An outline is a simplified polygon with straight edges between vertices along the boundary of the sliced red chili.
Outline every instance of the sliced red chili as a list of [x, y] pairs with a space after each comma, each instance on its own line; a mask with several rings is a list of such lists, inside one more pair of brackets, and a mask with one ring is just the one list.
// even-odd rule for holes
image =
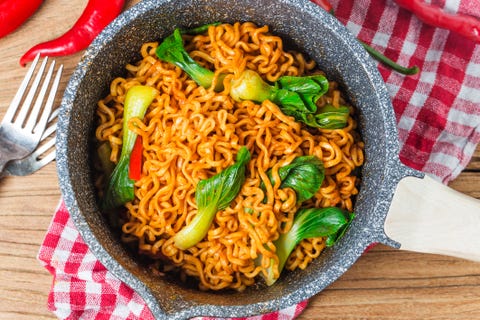
[[118, 16], [122, 9], [125, 1], [123, 0], [112, 0], [108, 1], [102, 0], [89, 0], [86, 7], [80, 17], [69, 31], [58, 38], [45, 42], [36, 45], [27, 51], [20, 59], [20, 64], [24, 65], [28, 62], [33, 60], [38, 53], [43, 56], [62, 56], [71, 54], [87, 48], [92, 41], [110, 22]]
[[130, 155], [129, 170], [129, 178], [136, 181], [140, 180], [142, 171], [143, 159], [143, 149], [142, 136], [138, 135], [135, 141], [132, 151]]
[[43, 0], [4, 0], [0, 2], [0, 38], [7, 35], [15, 30], [21, 25], [31, 16], [35, 13], [41, 4], [42, 4]]

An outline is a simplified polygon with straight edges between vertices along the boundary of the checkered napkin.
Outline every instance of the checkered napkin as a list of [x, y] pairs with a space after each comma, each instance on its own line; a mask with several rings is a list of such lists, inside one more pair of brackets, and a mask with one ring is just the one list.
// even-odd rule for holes
[[[480, 139], [480, 45], [466, 39], [453, 32], [424, 24], [408, 11], [399, 8], [393, 0], [333, 0], [336, 17], [359, 39], [367, 43], [393, 60], [407, 66], [417, 65], [421, 70], [419, 74], [412, 76], [403, 76], [380, 64], [379, 69], [390, 94], [396, 115], [401, 146], [400, 157], [401, 161], [412, 168], [428, 173], [446, 183], [456, 177], [467, 165]], [[446, 12], [468, 14], [480, 18], [480, 0], [432, 0], [426, 1], [444, 8]]]
[[[83, 241], [70, 216], [62, 200], [56, 211], [40, 250], [38, 257], [47, 270], [55, 277], [48, 298], [48, 308], [60, 319], [83, 319], [88, 320], [92, 319], [101, 320], [105, 319], [120, 320], [146, 320], [155, 319], [142, 299], [135, 291], [118, 279], [99, 262]], [[308, 303], [304, 302], [280, 311], [261, 316], [248, 318], [250, 320], [286, 320], [293, 319], [303, 311]], [[216, 320], [213, 318], [197, 318], [194, 320]]]
[[[467, 164], [480, 139], [480, 46], [453, 33], [423, 24], [408, 11], [401, 9], [391, 0], [332, 0], [337, 18], [357, 37], [403, 65], [417, 65], [422, 71], [415, 76], [403, 76], [379, 64], [378, 68], [386, 83], [391, 96], [397, 119], [401, 149], [400, 156], [402, 161], [410, 167], [429, 173], [446, 183], [458, 175]], [[76, 229], [62, 201], [61, 200], [39, 252], [39, 260], [53, 275], [54, 279], [48, 299], [48, 307], [59, 319], [153, 319], [152, 315], [140, 296], [129, 287], [114, 277], [91, 253]], [[480, 6], [477, 1], [466, 0], [430, 1], [451, 12], [467, 13], [480, 18]], [[248, 319], [294, 319], [305, 309], [307, 301], [267, 315], [261, 315]]]

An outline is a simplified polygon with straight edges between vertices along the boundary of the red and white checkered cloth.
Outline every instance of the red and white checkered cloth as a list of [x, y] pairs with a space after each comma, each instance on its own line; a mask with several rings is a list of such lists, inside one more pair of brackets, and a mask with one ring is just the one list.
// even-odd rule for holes
[[[400, 8], [391, 0], [332, 0], [337, 18], [356, 36], [401, 64], [420, 66], [421, 72], [414, 76], [404, 76], [394, 72], [382, 65], [378, 66], [390, 93], [397, 118], [401, 148], [400, 159], [410, 167], [429, 173], [446, 183], [457, 176], [468, 163], [480, 139], [480, 46], [451, 32], [423, 24], [409, 12]], [[55, 278], [48, 299], [48, 307], [59, 319], [153, 319], [152, 315], [140, 296], [116, 278], [95, 258], [78, 233], [64, 205], [61, 200], [40, 250], [38, 258]], [[431, 3], [444, 7], [447, 11], [465, 13], [480, 17], [480, 4], [478, 0], [432, 0]], [[249, 318], [258, 320], [279, 319], [294, 319], [306, 308], [307, 300], [297, 305], [266, 315]]]
[[[389, 91], [397, 118], [397, 124], [401, 146], [400, 158], [402, 162], [411, 167], [431, 174], [446, 184], [456, 177], [467, 165], [480, 139], [480, 45], [466, 39], [453, 32], [424, 24], [407, 10], [399, 8], [393, 0], [336, 0], [334, 5], [337, 18], [358, 38], [380, 51], [393, 60], [407, 66], [417, 65], [422, 71], [414, 76], [403, 76], [380, 64], [379, 69]], [[480, 0], [432, 0], [426, 1], [439, 6], [452, 13], [469, 14], [480, 18]]]
[[[48, 298], [48, 308], [60, 319], [111, 320], [153, 320], [153, 316], [143, 300], [135, 291], [118, 279], [99, 262], [83, 241], [70, 216], [62, 200], [56, 211], [40, 250], [38, 257], [45, 267], [55, 277]], [[293, 319], [301, 313], [306, 306], [307, 301], [271, 314], [249, 318], [249, 320], [286, 320]], [[196, 318], [196, 320], [214, 320], [214, 318]]]

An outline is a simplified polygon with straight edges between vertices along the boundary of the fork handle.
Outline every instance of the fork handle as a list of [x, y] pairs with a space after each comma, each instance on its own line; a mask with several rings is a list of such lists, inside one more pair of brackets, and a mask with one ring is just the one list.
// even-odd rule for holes
[[11, 160], [9, 156], [8, 155], [12, 154], [12, 145], [5, 141], [1, 141], [0, 144], [0, 172], [2, 172], [3, 171], [6, 164]]

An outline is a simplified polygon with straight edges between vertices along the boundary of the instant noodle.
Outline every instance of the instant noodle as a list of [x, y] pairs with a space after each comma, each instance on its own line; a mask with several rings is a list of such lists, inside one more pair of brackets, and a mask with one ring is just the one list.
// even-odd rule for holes
[[[142, 60], [126, 66], [128, 76], [112, 80], [109, 94], [98, 103], [97, 113], [99, 121], [95, 136], [102, 148], [106, 145], [110, 161], [117, 164], [122, 147], [123, 110], [126, 92], [132, 87], [139, 85], [153, 87], [159, 92], [148, 108], [143, 119], [133, 117], [127, 127], [141, 137], [143, 149], [143, 163], [140, 180], [134, 182], [134, 199], [125, 204], [125, 214], [115, 214], [114, 223], [120, 225], [124, 242], [155, 261], [154, 266], [162, 271], [177, 271], [183, 279], [190, 277], [198, 279], [200, 289], [218, 290], [227, 288], [241, 290], [252, 285], [273, 266], [275, 279], [279, 277], [279, 262], [274, 241], [291, 229], [295, 215], [300, 208], [315, 208], [336, 207], [352, 212], [359, 179], [356, 169], [364, 163], [363, 144], [358, 133], [353, 108], [345, 100], [337, 83], [329, 81], [327, 92], [316, 101], [318, 108], [348, 106], [350, 111], [345, 127], [338, 129], [311, 128], [282, 112], [278, 105], [267, 99], [260, 103], [249, 101], [236, 101], [230, 95], [229, 77], [234, 78], [246, 70], [255, 70], [266, 82], [273, 83], [283, 76], [303, 76], [323, 73], [315, 68], [315, 63], [301, 53], [284, 49], [282, 39], [269, 33], [268, 26], [259, 27], [250, 22], [210, 26], [205, 33], [194, 35], [182, 34], [187, 53], [202, 66], [214, 71], [214, 83], [223, 81], [224, 86], [221, 91], [200, 86], [178, 67], [156, 58], [157, 42], [145, 43], [141, 49]], [[192, 247], [181, 251], [174, 243], [174, 236], [193, 220], [198, 211], [195, 194], [198, 183], [218, 174], [235, 163], [235, 158], [241, 147], [246, 147], [251, 155], [246, 168], [245, 180], [236, 196], [228, 207], [217, 212], [206, 236]], [[279, 171], [301, 156], [314, 156], [322, 161], [325, 177], [321, 186], [312, 198], [299, 204], [295, 190], [282, 187]], [[321, 253], [326, 244], [326, 237], [314, 237], [300, 242], [291, 253], [285, 266], [289, 270], [304, 268]], [[99, 176], [98, 185], [101, 194], [109, 174]]]

